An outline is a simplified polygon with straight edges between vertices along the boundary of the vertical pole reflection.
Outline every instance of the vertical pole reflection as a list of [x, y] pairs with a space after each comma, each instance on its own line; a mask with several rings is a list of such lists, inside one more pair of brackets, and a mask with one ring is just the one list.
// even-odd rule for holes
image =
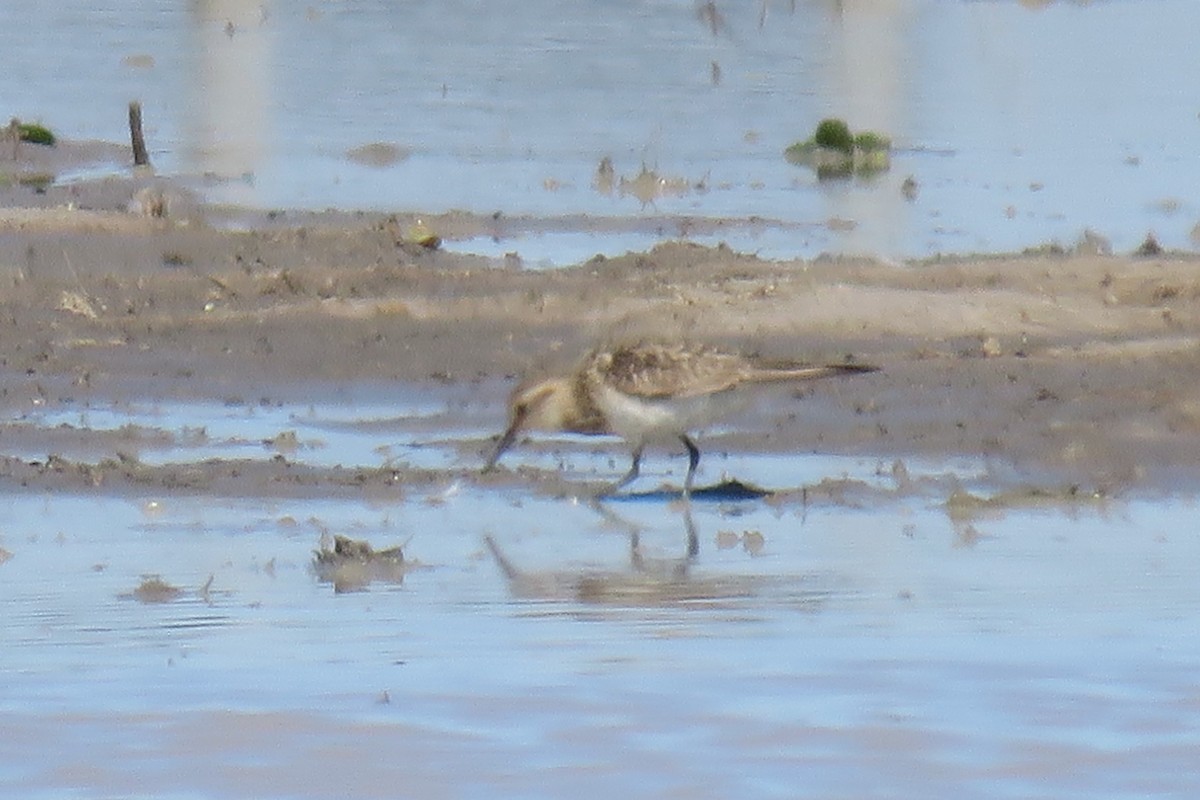
[[[915, 55], [910, 50], [915, 44], [909, 33], [914, 4], [912, 0], [832, 0], [830, 13], [836, 15], [836, 57], [830, 62], [835, 73], [830, 76], [828, 101], [834, 115], [843, 117], [854, 130], [873, 130], [892, 137], [907, 128], [905, 114], [911, 99], [908, 94]], [[844, 234], [846, 251], [887, 256], [902, 255], [908, 248], [910, 207], [899, 188], [906, 174], [897, 174], [894, 169], [872, 179], [873, 185], [864, 189], [837, 187], [829, 193], [831, 215], [856, 221], [857, 225]]]
[[269, 10], [267, 3], [244, 0], [191, 0], [191, 37], [193, 49], [189, 83], [191, 96], [185, 127], [187, 137], [185, 150], [190, 171], [231, 181], [227, 201], [248, 203], [254, 196], [254, 179], [267, 154], [267, 110], [270, 87], [268, 75], [270, 63]]

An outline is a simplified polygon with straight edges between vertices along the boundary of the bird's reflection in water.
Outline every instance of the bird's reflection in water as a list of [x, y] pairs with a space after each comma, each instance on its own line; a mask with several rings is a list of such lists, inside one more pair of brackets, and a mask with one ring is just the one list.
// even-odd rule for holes
[[645, 606], [706, 605], [754, 596], [761, 581], [756, 577], [735, 575], [697, 576], [692, 569], [699, 553], [699, 542], [690, 504], [685, 504], [682, 516], [685, 529], [685, 547], [681, 556], [665, 558], [646, 556], [642, 551], [640, 529], [602, 504], [596, 503], [591, 506], [607, 520], [629, 529], [629, 568], [620, 570], [590, 569], [530, 572], [520, 569], [507, 556], [492, 537], [485, 537], [486, 544], [506, 578], [510, 592], [514, 597], [531, 600], [564, 600], [590, 604], [620, 606]]

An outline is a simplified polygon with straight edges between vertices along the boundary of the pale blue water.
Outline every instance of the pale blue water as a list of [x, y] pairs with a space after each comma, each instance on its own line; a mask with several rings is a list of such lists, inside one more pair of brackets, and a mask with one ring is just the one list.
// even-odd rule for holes
[[[1200, 90], [1195, 81], [1194, 31], [1200, 28], [1200, 6], [1190, 0], [1056, 1], [1036, 10], [1008, 1], [918, 0], [809, 0], [720, 4], [716, 35], [692, 0], [591, 2], [565, 5], [538, 0], [500, 9], [462, 2], [115, 2], [9, 0], [0, 7], [0, 50], [6, 53], [0, 112], [44, 120], [67, 136], [126, 140], [125, 105], [135, 97], [144, 103], [155, 165], [165, 173], [214, 173], [228, 180], [209, 187], [214, 196], [264, 207], [326, 207], [548, 215], [761, 217], [793, 226], [754, 233], [736, 227], [719, 237], [768, 255], [811, 255], [823, 251], [866, 251], [896, 258], [940, 252], [1011, 250], [1055, 240], [1069, 246], [1089, 227], [1110, 238], [1116, 250], [1132, 250], [1151, 229], [1167, 247], [1195, 248], [1190, 234], [1200, 217]], [[891, 172], [871, 182], [819, 184], [807, 170], [784, 163], [780, 152], [829, 114], [891, 134], [897, 147]], [[708, 191], [663, 196], [647, 206], [633, 196], [599, 194], [590, 184], [602, 156], [611, 156], [620, 176], [633, 177], [644, 163], [664, 176], [705, 183]], [[532, 260], [562, 263], [586, 253], [647, 246], [646, 236], [557, 237], [500, 243]], [[408, 157], [384, 168], [358, 165], [345, 157], [349, 148], [386, 141], [407, 149]], [[917, 200], [905, 201], [899, 184], [911, 174], [920, 184]], [[125, 64], [130, 56], [152, 56], [152, 67]], [[830, 230], [833, 218], [855, 222], [851, 230]]]
[[[445, 479], [369, 500], [205, 497], [150, 488], [134, 494], [10, 492], [0, 507], [0, 696], [0, 797], [648, 797], [1068, 797], [1191, 796], [1200, 790], [1200, 645], [1194, 623], [1200, 604], [1194, 499], [1083, 501], [951, 518], [943, 501], [955, 484], [986, 493], [989, 479], [983, 464], [910, 462], [909, 475], [937, 479], [920, 492], [895, 494], [890, 469], [869, 459], [706, 452], [702, 483], [724, 474], [784, 488], [844, 476], [874, 488], [855, 507], [770, 501], [670, 503], [659, 499], [625, 499], [594, 506], [583, 497], [542, 497], [529, 488], [478, 488], [456, 472], [478, 468], [479, 454], [445, 440], [444, 421], [494, 413], [420, 397], [417, 402], [265, 407], [154, 404], [29, 412], [22, 425], [157, 429], [179, 440], [170, 448], [140, 452], [145, 461], [208, 459], [243, 441], [235, 457], [271, 459], [274, 451], [252, 443], [290, 429], [324, 444], [288, 452], [291, 462], [375, 465], [425, 449]], [[359, 593], [337, 594], [308, 567], [322, 534], [345, 534], [382, 548], [401, 544], [416, 567], [398, 583], [375, 582]], [[593, 481], [614, 468], [566, 439], [554, 454], [523, 447], [511, 460]], [[158, 575], [184, 592], [170, 603], [144, 604], [130, 595], [146, 575]], [[679, 482], [682, 458], [648, 457], [646, 482]], [[509, 584], [483, 543], [489, 535], [526, 580]], [[699, 552], [687, 560], [689, 513]], [[635, 533], [643, 560], [630, 555]]]
[[[613, 503], [624, 524], [567, 501], [467, 492], [433, 503], [412, 491], [392, 502], [247, 501], [161, 496], [156, 501], [10, 494], [0, 518], [1, 545], [14, 554], [1, 568], [0, 795], [8, 797], [485, 797], [613, 797], [1071, 797], [1190, 796], [1200, 789], [1200, 743], [1197, 542], [1191, 503], [1128, 503], [1074, 511], [1017, 511], [977, 522], [977, 538], [966, 540], [937, 508], [912, 499], [865, 510], [698, 504], [693, 512], [701, 549], [682, 585], [698, 587], [692, 600], [672, 602], [633, 592], [597, 605], [567, 594], [513, 595], [481, 543], [490, 534], [519, 567], [571, 580], [602, 573], [636, 581], [625, 525], [638, 526], [645, 556], [679, 562], [685, 551], [681, 510], [660, 504]], [[368, 538], [381, 546], [406, 542], [409, 557], [425, 564], [396, 584], [338, 596], [306, 567], [323, 529]], [[127, 596], [147, 573], [156, 573], [188, 591], [172, 603], [147, 606]], [[761, 533], [762, 550], [717, 547], [719, 531]]]

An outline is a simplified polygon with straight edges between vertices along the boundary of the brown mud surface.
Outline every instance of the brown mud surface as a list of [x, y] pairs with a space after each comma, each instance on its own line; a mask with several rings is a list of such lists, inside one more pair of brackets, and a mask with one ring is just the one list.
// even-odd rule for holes
[[[1200, 259], [1190, 255], [1108, 256], [1040, 252], [1009, 256], [958, 257], [903, 264], [841, 258], [777, 261], [681, 242], [547, 272], [453, 252], [455, 240], [513, 229], [605, 231], [612, 220], [511, 220], [465, 214], [423, 217], [446, 243], [433, 251], [407, 241], [416, 216], [344, 213], [256, 212], [207, 207], [182, 188], [147, 176], [41, 188], [0, 180], [0, 425], [0, 442], [42, 436], [48, 454], [66, 437], [96, 437], [88, 431], [30, 430], [13, 424], [27, 410], [147, 399], [274, 403], [396, 396], [419, 389], [487, 397], [488, 417], [463, 423], [500, 431], [508, 388], [529, 370], [561, 367], [603, 337], [683, 335], [730, 343], [769, 355], [880, 364], [882, 373], [807, 387], [803, 401], [787, 390], [736, 422], [739, 432], [701, 441], [726, 450], [843, 453], [889, 459], [916, 456], [985, 458], [1016, 484], [1106, 493], [1192, 491], [1200, 486]], [[0, 456], [0, 491], [19, 487], [136, 489], [142, 487], [238, 493], [393, 491], [397, 484], [428, 483], [438, 475], [415, 470], [302, 467], [282, 459], [151, 468], [113, 456], [85, 463]], [[476, 475], [489, 441], [462, 442], [462, 478], [511, 486], [516, 474]], [[738, 224], [727, 220], [640, 220], [628, 225], [657, 225], [665, 236]]]

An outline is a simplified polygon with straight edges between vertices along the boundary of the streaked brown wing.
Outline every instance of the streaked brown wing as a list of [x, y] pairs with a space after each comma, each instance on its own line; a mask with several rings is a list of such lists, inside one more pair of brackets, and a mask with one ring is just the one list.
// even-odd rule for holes
[[595, 359], [598, 370], [613, 387], [629, 395], [649, 399], [672, 397], [692, 397], [721, 392], [736, 386], [743, 378], [746, 365], [740, 356], [712, 349], [687, 347], [683, 345], [643, 344], [616, 348], [609, 353], [596, 354]]

